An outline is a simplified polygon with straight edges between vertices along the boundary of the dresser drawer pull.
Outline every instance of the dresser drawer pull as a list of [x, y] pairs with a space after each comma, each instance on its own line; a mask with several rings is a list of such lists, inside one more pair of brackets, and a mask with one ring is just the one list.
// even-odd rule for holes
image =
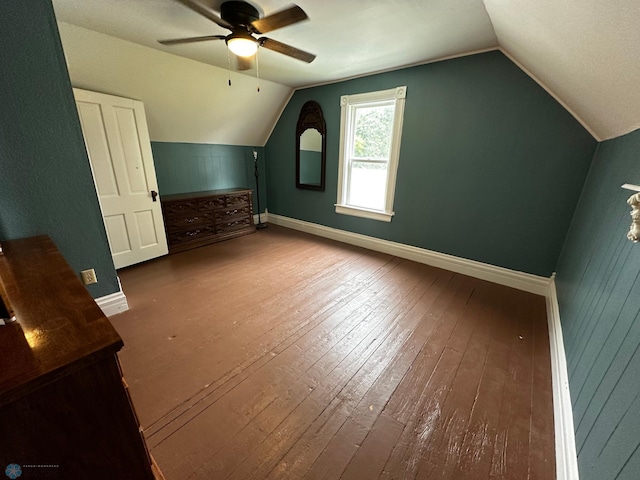
[[196, 216], [197, 217], [190, 218], [186, 218], [183, 220], [187, 223], [192, 223], [198, 220], [200, 218]]
[[197, 235], [202, 232], [199, 230], [197, 230], [193, 232], [186, 232], [186, 235], [189, 236], [193, 236]]
[[237, 213], [239, 211], [236, 209], [232, 211], [226, 211], [225, 214], [228, 215], [232, 215]]

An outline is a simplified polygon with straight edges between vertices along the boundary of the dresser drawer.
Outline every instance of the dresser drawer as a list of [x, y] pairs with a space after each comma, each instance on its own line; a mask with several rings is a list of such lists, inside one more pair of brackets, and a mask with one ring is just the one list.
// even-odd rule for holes
[[197, 202], [197, 207], [198, 211], [203, 211], [221, 209], [243, 206], [249, 204], [249, 194], [243, 193], [244, 194], [225, 195], [221, 195], [217, 197], [205, 199], [199, 199]]
[[165, 225], [167, 229], [174, 230], [189, 228], [190, 230], [206, 224], [211, 224], [213, 216], [211, 212], [205, 212], [203, 213], [192, 213], [173, 217], [173, 216], [165, 218]]
[[221, 195], [216, 197], [204, 199], [198, 199], [198, 211], [208, 211], [213, 210], [219, 208], [224, 208], [226, 205], [225, 196]]
[[252, 226], [252, 219], [249, 217], [240, 218], [236, 217], [235, 219], [230, 219], [216, 224], [216, 229], [217, 233], [224, 233], [247, 228]]
[[215, 235], [215, 230], [213, 225], [204, 225], [198, 228], [192, 228], [184, 230], [168, 232], [168, 240], [170, 245], [173, 245], [181, 243], [204, 239], [204, 238]]
[[234, 195], [226, 195], [225, 198], [226, 207], [229, 208], [234, 207], [234, 208], [243, 206], [249, 204], [250, 195], [246, 193]]
[[239, 217], [244, 218], [250, 216], [251, 212], [251, 207], [248, 205], [244, 206], [240, 206], [236, 208], [231, 208], [222, 210], [218, 210], [213, 213], [216, 225], [233, 220], [237, 220], [238, 219], [233, 217]]
[[165, 216], [182, 215], [195, 214], [197, 211], [197, 201], [184, 201], [182, 202], [168, 202], [162, 204], [163, 211]]

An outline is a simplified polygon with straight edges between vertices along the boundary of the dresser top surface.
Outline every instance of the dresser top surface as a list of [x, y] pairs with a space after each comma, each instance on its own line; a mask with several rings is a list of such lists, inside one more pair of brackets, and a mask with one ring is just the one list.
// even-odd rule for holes
[[226, 189], [213, 190], [194, 192], [174, 194], [166, 195], [162, 195], [161, 198], [163, 202], [174, 201], [187, 200], [210, 197], [218, 195], [233, 194], [248, 192], [250, 192], [253, 190], [246, 188], [232, 188]]
[[2, 357], [0, 365], [0, 404], [20, 396], [21, 391], [30, 390], [72, 370], [114, 353], [122, 347], [122, 340], [52, 241], [46, 235], [2, 242], [4, 255], [0, 255], [0, 282], [9, 307], [15, 314], [17, 321], [0, 327], [0, 350]]

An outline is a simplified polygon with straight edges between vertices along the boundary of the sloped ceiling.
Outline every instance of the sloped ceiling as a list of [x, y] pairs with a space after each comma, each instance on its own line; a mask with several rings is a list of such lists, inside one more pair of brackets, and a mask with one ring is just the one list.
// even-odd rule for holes
[[154, 49], [59, 21], [58, 26], [63, 45], [69, 73], [74, 87], [139, 100], [144, 103], [151, 141], [164, 142], [243, 145], [264, 146], [282, 108], [290, 97], [292, 88], [262, 79], [258, 93], [256, 78], [235, 74], [231, 75], [232, 85], [227, 85], [230, 77], [227, 70], [190, 59], [168, 54]]
[[[287, 86], [299, 88], [495, 48], [500, 48], [566, 106], [598, 140], [616, 137], [640, 127], [640, 90], [637, 86], [640, 75], [640, 2], [636, 0], [618, 0], [615, 5], [595, 0], [536, 0], [321, 0], [295, 0], [309, 16], [311, 20], [270, 32], [268, 36], [316, 54], [317, 58], [311, 65], [262, 49], [259, 55], [260, 77]], [[222, 42], [208, 42], [168, 47], [157, 44], [158, 39], [229, 33], [220, 27], [174, 0], [52, 0], [58, 20], [167, 52], [223, 68], [227, 68], [227, 51]], [[265, 16], [288, 6], [289, 0], [250, 0]], [[222, 0], [200, 0], [217, 13]], [[246, 75], [255, 76], [255, 70], [248, 70]]]
[[612, 138], [640, 128], [640, 0], [618, 0], [614, 2], [595, 0], [484, 0], [500, 46], [553, 93], [601, 140]]

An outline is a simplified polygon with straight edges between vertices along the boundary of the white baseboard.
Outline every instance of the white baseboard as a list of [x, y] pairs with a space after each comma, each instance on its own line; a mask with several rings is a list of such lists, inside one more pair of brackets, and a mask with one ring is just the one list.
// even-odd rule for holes
[[[262, 213], [260, 213], [260, 219], [262, 223], [266, 223], [268, 222], [269, 214], [267, 209], [264, 209], [266, 210]], [[254, 224], [257, 225], [259, 221], [258, 214], [254, 214]]]
[[128, 305], [126, 297], [123, 291], [121, 290], [115, 293], [111, 294], [95, 299], [96, 304], [99, 306], [105, 315], [105, 316], [109, 317], [128, 310]]
[[549, 291], [550, 279], [543, 277], [516, 271], [425, 249], [355, 233], [324, 226], [271, 213], [268, 217], [268, 222], [286, 227], [377, 251], [462, 274], [536, 294], [546, 296]]
[[567, 367], [556, 287], [554, 276], [550, 282], [549, 291], [546, 297], [551, 358], [554, 413], [556, 458], [556, 480], [578, 480], [579, 476], [571, 400]]

